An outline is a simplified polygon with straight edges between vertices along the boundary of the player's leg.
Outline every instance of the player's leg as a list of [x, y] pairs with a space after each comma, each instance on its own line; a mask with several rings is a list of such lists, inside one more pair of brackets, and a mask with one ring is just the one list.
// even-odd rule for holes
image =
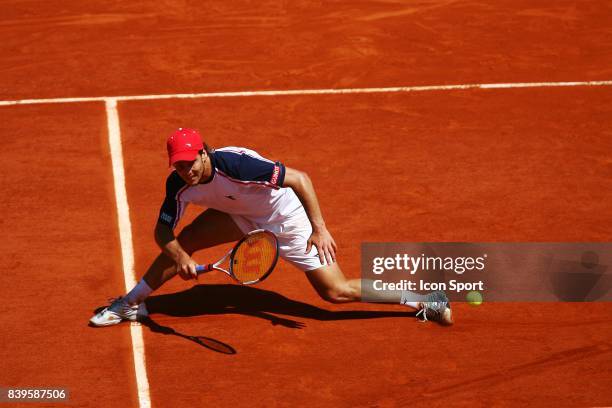
[[[181, 231], [177, 238], [183, 249], [190, 255], [199, 250], [205, 249], [229, 242], [237, 241], [244, 235], [240, 229], [229, 214], [213, 209], [208, 209], [197, 217], [187, 226]], [[174, 261], [164, 253], [160, 253], [147, 270], [143, 278], [150, 288], [154, 290], [158, 289], [162, 284], [173, 277], [177, 274]]]
[[[330, 265], [325, 265], [317, 269], [306, 272], [306, 276], [321, 298], [332, 303], [337, 303], [360, 302], [366, 300], [373, 303], [386, 303], [399, 304], [402, 299], [402, 290], [393, 291], [389, 290], [383, 291], [375, 291], [372, 286], [371, 282], [360, 279], [346, 279], [337, 262]], [[420, 306], [416, 300], [424, 300], [424, 295], [422, 299], [417, 299], [413, 302], [409, 302], [406, 304], [418, 310]]]
[[[308, 279], [317, 292], [324, 300], [334, 303], [356, 302], [365, 300], [381, 303], [399, 303], [406, 299], [402, 297], [402, 291], [386, 291], [381, 293], [373, 291], [371, 282], [354, 279], [346, 279], [337, 262], [330, 265], [322, 264], [316, 249], [313, 245], [308, 253], [303, 250], [307, 247], [307, 242], [312, 233], [312, 227], [305, 211], [302, 216], [290, 218], [283, 223], [281, 230], [277, 235], [279, 242], [280, 256], [287, 261], [306, 273]], [[418, 299], [410, 298], [415, 302], [408, 302], [408, 306], [419, 309]]]
[[[165, 282], [177, 274], [174, 260], [161, 252], [147, 270], [143, 278], [128, 294], [115, 300], [111, 305], [95, 315], [90, 319], [90, 323], [95, 326], [107, 326], [117, 324], [124, 320], [134, 321], [148, 315], [144, 301], [153, 291], [157, 289]], [[183, 229], [177, 238], [183, 249], [191, 255], [195, 251], [238, 240], [244, 235], [230, 215], [213, 209], [208, 209], [201, 214], [189, 225]]]
[[402, 304], [417, 309], [425, 320], [429, 319], [437, 321], [448, 326], [453, 323], [451, 309], [445, 294], [441, 292], [434, 292], [424, 295], [406, 291], [392, 290], [379, 291], [375, 290], [370, 280], [356, 279], [346, 279], [337, 262], [331, 265], [325, 265], [313, 270], [306, 272], [308, 280], [323, 299], [332, 303], [343, 303], [363, 301], [378, 303]]
[[317, 250], [313, 245], [309, 253], [304, 252], [307, 242], [312, 233], [312, 227], [305, 213], [300, 217], [293, 217], [282, 224], [281, 231], [277, 233], [281, 257], [306, 273], [308, 279], [317, 292], [324, 300], [334, 303], [342, 303], [364, 301], [375, 303], [389, 303], [402, 304], [418, 310], [425, 319], [437, 320], [444, 324], [452, 324], [452, 319], [448, 300], [443, 292], [435, 292], [425, 295], [421, 295], [413, 292], [397, 290], [376, 291], [371, 280], [351, 279], [346, 279], [337, 262], [330, 265], [322, 265]]

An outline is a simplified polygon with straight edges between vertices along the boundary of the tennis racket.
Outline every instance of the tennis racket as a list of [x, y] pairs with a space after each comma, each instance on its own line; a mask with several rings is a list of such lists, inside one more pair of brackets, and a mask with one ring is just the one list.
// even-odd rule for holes
[[202, 265], [196, 266], [196, 271], [198, 275], [215, 270], [221, 271], [227, 274], [241, 284], [248, 285], [254, 284], [262, 281], [269, 276], [276, 264], [279, 256], [278, 241], [274, 233], [266, 230], [254, 230], [245, 235], [226, 255], [214, 264]]

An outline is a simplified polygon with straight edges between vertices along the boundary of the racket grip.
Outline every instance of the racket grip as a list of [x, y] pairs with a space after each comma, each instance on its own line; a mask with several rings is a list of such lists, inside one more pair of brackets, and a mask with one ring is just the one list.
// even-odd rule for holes
[[209, 265], [197, 265], [196, 268], [196, 272], [199, 274], [208, 272], [212, 270], [213, 270], [212, 264], [207, 264]]

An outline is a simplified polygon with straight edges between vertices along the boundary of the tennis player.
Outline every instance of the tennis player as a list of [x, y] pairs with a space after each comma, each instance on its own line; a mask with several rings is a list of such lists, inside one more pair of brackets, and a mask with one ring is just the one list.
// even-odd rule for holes
[[[325, 300], [334, 303], [361, 302], [363, 292], [372, 285], [362, 285], [361, 279], [346, 280], [336, 260], [337, 246], [324, 221], [313, 185], [307, 174], [267, 159], [252, 150], [240, 147], [228, 147], [211, 150], [203, 141], [197, 130], [181, 128], [171, 134], [167, 140], [169, 163], [174, 169], [167, 178], [165, 199], [160, 210], [154, 235], [161, 252], [150, 266], [141, 280], [128, 294], [113, 301], [111, 305], [92, 317], [89, 322], [95, 326], [107, 326], [119, 323], [124, 320], [135, 321], [147, 315], [144, 301], [154, 291], [177, 274], [186, 280], [196, 278], [196, 262], [191, 258], [194, 252], [221, 244], [236, 241], [252, 230], [265, 229], [274, 232], [278, 238], [280, 256], [304, 272], [317, 293]], [[416, 309], [423, 320], [433, 320], [446, 325], [453, 324], [450, 306], [446, 296], [442, 291], [421, 295], [404, 291], [385, 291], [384, 303], [399, 303]], [[207, 208], [176, 236], [174, 230], [189, 203]], [[380, 298], [380, 293], [368, 293], [368, 299]]]

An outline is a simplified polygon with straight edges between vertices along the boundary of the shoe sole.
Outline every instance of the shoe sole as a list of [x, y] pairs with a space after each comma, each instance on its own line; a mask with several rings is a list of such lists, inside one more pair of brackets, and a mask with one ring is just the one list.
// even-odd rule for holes
[[109, 326], [116, 325], [125, 320], [123, 319], [116, 321], [115, 320], [111, 321], [97, 322], [92, 319], [89, 320], [89, 324], [90, 326], [99, 327], [104, 327]]

